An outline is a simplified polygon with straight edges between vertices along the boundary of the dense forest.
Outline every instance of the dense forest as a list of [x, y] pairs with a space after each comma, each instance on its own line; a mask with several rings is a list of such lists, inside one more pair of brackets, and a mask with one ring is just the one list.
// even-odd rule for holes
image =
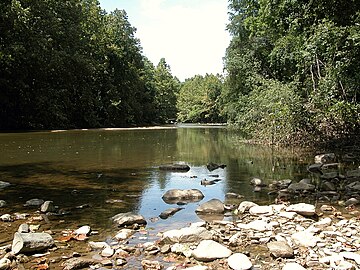
[[136, 29], [129, 23], [126, 11], [119, 10], [109, 13], [103, 11], [97, 0], [3, 0], [0, 5], [0, 130], [116, 127], [161, 124], [176, 120], [181, 122], [206, 123], [227, 122], [238, 128], [249, 138], [276, 143], [287, 143], [341, 139], [358, 134], [360, 130], [360, 107], [359, 103], [360, 85], [360, 2], [356, 0], [326, 0], [316, 1], [294, 0], [229, 0], [229, 23], [227, 27], [232, 39], [224, 57], [224, 74], [196, 75], [181, 82], [173, 75], [165, 59], [161, 59], [156, 66], [143, 55], [140, 41], [135, 37]]

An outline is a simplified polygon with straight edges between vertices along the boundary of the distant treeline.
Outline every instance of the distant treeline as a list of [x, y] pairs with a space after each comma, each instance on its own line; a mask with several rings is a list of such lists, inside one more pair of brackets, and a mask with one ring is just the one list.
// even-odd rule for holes
[[172, 75], [170, 68], [164, 58], [155, 66], [143, 55], [140, 41], [134, 36], [135, 30], [128, 21], [125, 11], [117, 10], [108, 14], [100, 8], [97, 0], [4, 0], [0, 5], [0, 129], [34, 129], [116, 127], [165, 123], [174, 120], [185, 122], [228, 122], [237, 127], [250, 138], [276, 143], [296, 143], [308, 140], [323, 141], [346, 138], [360, 132], [360, 64], [360, 0], [330, 0], [316, 1], [294, 0], [229, 0], [230, 22], [228, 26], [232, 39], [224, 58], [224, 75], [197, 75], [182, 82]]

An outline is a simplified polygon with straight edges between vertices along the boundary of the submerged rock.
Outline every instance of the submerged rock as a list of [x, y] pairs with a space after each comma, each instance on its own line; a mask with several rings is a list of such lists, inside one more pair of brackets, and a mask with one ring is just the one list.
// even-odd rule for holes
[[71, 258], [62, 263], [63, 268], [64, 266], [63, 270], [70, 270], [87, 268], [88, 267], [96, 264], [96, 261], [91, 259], [83, 258]]
[[197, 202], [203, 199], [204, 195], [200, 190], [196, 189], [184, 189], [186, 190], [180, 189], [171, 189], [166, 192], [162, 197], [162, 198], [165, 202], [169, 204], [184, 203], [193, 202]]
[[116, 215], [111, 218], [111, 220], [119, 226], [126, 226], [135, 224], [142, 224], [146, 225], [147, 223], [144, 217], [141, 215], [130, 212], [126, 212], [128, 213], [121, 213]]
[[182, 171], [186, 172], [190, 170], [190, 167], [188, 165], [184, 164], [169, 164], [167, 165], [163, 165], [159, 166], [159, 169], [165, 171]]
[[0, 189], [6, 188], [7, 187], [11, 185], [10, 183], [2, 181], [0, 181]]
[[185, 208], [170, 208], [168, 209], [167, 209], [160, 214], [159, 217], [163, 219], [167, 219], [169, 217], [173, 215], [179, 211], [183, 210]]
[[40, 207], [44, 202], [44, 200], [35, 198], [36, 199], [31, 199], [27, 201], [26, 200], [25, 206], [36, 207]]
[[218, 164], [210, 162], [210, 163], [207, 164], [207, 167], [209, 171], [213, 171], [219, 168], [225, 169], [224, 168], [227, 166], [224, 164]]

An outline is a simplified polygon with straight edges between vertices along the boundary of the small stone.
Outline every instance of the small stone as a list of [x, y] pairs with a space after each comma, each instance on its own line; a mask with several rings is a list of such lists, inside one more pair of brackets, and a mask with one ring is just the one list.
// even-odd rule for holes
[[160, 270], [164, 267], [160, 264], [161, 263], [157, 261], [143, 260], [142, 259], [141, 264], [144, 270]]
[[0, 181], [0, 189], [6, 188], [7, 187], [11, 185], [10, 183], [2, 181]]
[[262, 186], [263, 184], [261, 179], [257, 178], [252, 178], [254, 179], [251, 179], [250, 183], [255, 186]]
[[236, 270], [244, 270], [251, 269], [253, 265], [249, 258], [245, 254], [241, 253], [234, 253], [236, 254], [232, 254], [228, 259], [228, 264], [231, 269]]
[[75, 230], [74, 233], [76, 235], [87, 235], [89, 234], [91, 230], [90, 226], [84, 225], [86, 226], [83, 226]]
[[103, 249], [107, 247], [110, 247], [108, 246], [110, 245], [105, 242], [95, 242], [91, 241], [90, 240], [89, 245], [92, 249]]
[[41, 207], [40, 211], [44, 213], [51, 212], [55, 212], [56, 209], [53, 203], [53, 201], [45, 201], [41, 206]]
[[10, 269], [11, 265], [11, 261], [7, 258], [4, 258], [0, 259], [0, 270], [6, 270]]
[[119, 231], [115, 236], [116, 239], [119, 240], [123, 240], [127, 239], [133, 235], [134, 233], [134, 231], [130, 229], [123, 229]]
[[115, 251], [114, 249], [108, 246], [109, 247], [106, 247], [102, 250], [101, 255], [101, 256], [106, 257], [110, 257], [114, 255]]
[[81, 269], [89, 267], [91, 265], [97, 264], [96, 263], [96, 262], [92, 260], [83, 258], [72, 258], [62, 263], [62, 266], [64, 266], [63, 270], [68, 270]]
[[24, 223], [20, 225], [18, 229], [18, 232], [21, 233], [26, 233], [30, 232], [30, 229], [28, 224]]
[[267, 243], [267, 246], [271, 254], [275, 257], [286, 258], [290, 258], [294, 256], [294, 252], [292, 248], [285, 242], [279, 241], [273, 241], [275, 242], [271, 242]]
[[111, 218], [114, 223], [115, 223], [119, 226], [123, 226], [137, 224], [141, 224], [146, 225], [147, 223], [145, 219], [142, 215], [135, 214], [130, 212], [126, 212], [128, 213], [121, 213], [116, 215]]
[[4, 214], [0, 216], [0, 220], [4, 221], [5, 222], [11, 222], [12, 220], [11, 215], [9, 214]]
[[0, 200], [0, 208], [4, 207], [6, 205], [6, 201], [2, 200]]

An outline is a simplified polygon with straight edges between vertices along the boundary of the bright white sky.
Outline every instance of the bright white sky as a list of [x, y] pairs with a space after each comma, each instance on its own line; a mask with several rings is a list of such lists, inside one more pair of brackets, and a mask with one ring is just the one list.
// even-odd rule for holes
[[144, 54], [152, 61], [155, 67], [163, 56], [171, 68], [172, 74], [177, 77], [182, 81], [193, 76], [198, 74], [203, 75], [207, 73], [223, 73], [223, 58], [231, 37], [225, 30], [228, 19], [227, 10], [227, 0], [100, 0], [100, 6], [109, 13], [115, 9], [124, 9], [127, 13], [130, 24], [137, 29], [136, 36], [140, 39]]

